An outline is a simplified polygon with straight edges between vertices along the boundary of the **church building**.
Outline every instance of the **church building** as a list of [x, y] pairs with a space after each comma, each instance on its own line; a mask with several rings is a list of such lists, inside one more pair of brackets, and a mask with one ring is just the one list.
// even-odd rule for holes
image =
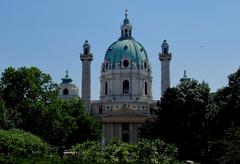
[[[93, 59], [93, 55], [91, 52], [91, 45], [87, 40], [83, 45], [83, 51], [80, 55], [80, 59], [82, 62], [82, 79], [81, 98], [84, 102], [86, 106], [86, 110], [96, 117], [102, 124], [102, 130], [104, 139], [107, 143], [112, 137], [117, 137], [126, 142], [134, 142], [138, 137], [138, 128], [148, 119], [153, 119], [156, 117], [155, 113], [157, 110], [157, 100], [153, 100], [152, 93], [152, 71], [151, 64], [149, 60], [147, 52], [142, 44], [135, 40], [133, 36], [132, 26], [128, 18], [128, 15], [126, 11], [123, 23], [120, 28], [120, 37], [109, 46], [106, 51], [105, 56], [100, 69], [101, 70], [100, 77], [100, 99], [95, 101], [91, 100], [91, 62]], [[161, 51], [159, 54], [159, 59], [161, 62], [161, 97], [170, 84], [170, 68], [171, 54], [169, 51], [169, 46], [166, 40], [164, 40], [161, 47]], [[62, 79], [59, 93], [61, 98], [65, 99], [69, 98], [76, 97], [77, 91], [75, 86], [66, 72], [66, 77]]]

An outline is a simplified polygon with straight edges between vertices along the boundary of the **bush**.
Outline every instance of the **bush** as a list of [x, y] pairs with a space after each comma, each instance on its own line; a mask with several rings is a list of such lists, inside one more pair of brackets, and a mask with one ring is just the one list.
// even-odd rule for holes
[[89, 141], [82, 144], [78, 144], [73, 147], [72, 151], [76, 151], [78, 155], [74, 157], [83, 163], [179, 163], [176, 160], [177, 153], [177, 149], [174, 145], [170, 145], [160, 140], [150, 140], [142, 139], [134, 143], [127, 143], [121, 142], [119, 139], [113, 138], [108, 145], [103, 145], [99, 142], [95, 141]]
[[[57, 156], [45, 157], [33, 156], [35, 157], [18, 157], [7, 155], [9, 156], [4, 156], [0, 155], [0, 163], [9, 164], [13, 164], [17, 163], [18, 164], [61, 164], [65, 163], [65, 160], [63, 163], [63, 160]], [[67, 161], [66, 164], [68, 164]], [[68, 163], [70, 164], [70, 162]]]
[[23, 131], [23, 130], [14, 129], [12, 130], [7, 131], [3, 130], [0, 130], [0, 155], [3, 156], [25, 157], [39, 156], [42, 157], [50, 157], [55, 155], [51, 146], [46, 143], [43, 141], [38, 137], [28, 132]]

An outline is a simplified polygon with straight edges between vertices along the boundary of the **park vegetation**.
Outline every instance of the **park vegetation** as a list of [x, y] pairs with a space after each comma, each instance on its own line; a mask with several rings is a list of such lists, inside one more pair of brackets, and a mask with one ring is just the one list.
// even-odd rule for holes
[[140, 135], [144, 138], [153, 139], [160, 138], [168, 143], [174, 143], [179, 149], [179, 160], [188, 160], [188, 159], [199, 162], [210, 163], [240, 163], [240, 93], [240, 67], [236, 72], [229, 75], [228, 78], [229, 81], [227, 86], [219, 90], [215, 93], [210, 93], [210, 89], [207, 83], [205, 82], [200, 83], [194, 79], [181, 81], [176, 87], [168, 88], [162, 98], [159, 107], [158, 118], [155, 122], [147, 121], [145, 125], [141, 127]]
[[[149, 120], [139, 129], [141, 138], [134, 143], [125, 143], [115, 138], [110, 141], [107, 145], [102, 144], [101, 123], [96, 121], [94, 117], [85, 112], [83, 102], [79, 99], [73, 99], [66, 101], [60, 100], [58, 96], [58, 85], [52, 81], [51, 76], [34, 67], [23, 67], [17, 68], [9, 67], [2, 72], [0, 83], [0, 163], [114, 163], [180, 163], [188, 160], [192, 160], [201, 163], [240, 163], [240, 73], [240, 69], [228, 76], [228, 85], [220, 89], [216, 93], [211, 93], [207, 83], [191, 79], [181, 81], [177, 86], [167, 89], [163, 96], [158, 104], [157, 119], [153, 121]], [[76, 153], [73, 157], [63, 158], [63, 152], [66, 148]]]

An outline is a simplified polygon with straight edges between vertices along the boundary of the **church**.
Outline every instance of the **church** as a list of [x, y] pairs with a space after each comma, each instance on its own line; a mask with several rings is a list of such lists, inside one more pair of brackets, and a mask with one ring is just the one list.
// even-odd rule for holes
[[[95, 116], [98, 121], [102, 123], [103, 140], [107, 142], [113, 137], [117, 137], [126, 142], [132, 142], [138, 139], [138, 128], [148, 119], [152, 119], [156, 118], [157, 104], [158, 100], [153, 100], [152, 93], [152, 71], [151, 64], [144, 46], [134, 39], [133, 35], [132, 26], [128, 18], [128, 15], [126, 11], [123, 22], [120, 28], [120, 37], [107, 48], [104, 59], [101, 66], [100, 81], [100, 96], [99, 100], [91, 101], [91, 62], [93, 59], [93, 55], [91, 52], [91, 45], [87, 40], [83, 45], [83, 51], [80, 55], [80, 59], [82, 63], [82, 79], [81, 98], [84, 102], [87, 110], [91, 115]], [[169, 50], [169, 46], [166, 40], [164, 40], [161, 46], [162, 50], [159, 54], [159, 59], [161, 63], [161, 96], [169, 86], [170, 88], [170, 63], [172, 56]], [[72, 79], [68, 76], [68, 72], [66, 72], [66, 76], [61, 81], [59, 93], [60, 98], [65, 100], [71, 98], [78, 97], [78, 88], [72, 83]]]

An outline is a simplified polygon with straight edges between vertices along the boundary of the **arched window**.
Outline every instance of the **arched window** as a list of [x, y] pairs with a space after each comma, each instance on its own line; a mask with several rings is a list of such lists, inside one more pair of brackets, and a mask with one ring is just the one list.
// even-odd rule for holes
[[89, 54], [89, 49], [87, 48], [84, 49], [84, 54]]
[[108, 62], [106, 62], [106, 69], [108, 69]]
[[108, 85], [106, 81], [105, 83], [105, 95], [109, 94], [108, 93]]
[[68, 89], [65, 88], [63, 91], [63, 95], [68, 95], [69, 93]]
[[125, 29], [125, 37], [128, 37], [128, 31], [129, 30]]
[[145, 95], [147, 95], [147, 82], [145, 82]]
[[123, 83], [123, 94], [128, 94], [129, 92], [129, 81], [128, 80], [124, 80]]
[[164, 54], [167, 54], [168, 52], [167, 48], [164, 48]]
[[144, 62], [144, 69], [147, 69], [147, 64], [148, 63]]

